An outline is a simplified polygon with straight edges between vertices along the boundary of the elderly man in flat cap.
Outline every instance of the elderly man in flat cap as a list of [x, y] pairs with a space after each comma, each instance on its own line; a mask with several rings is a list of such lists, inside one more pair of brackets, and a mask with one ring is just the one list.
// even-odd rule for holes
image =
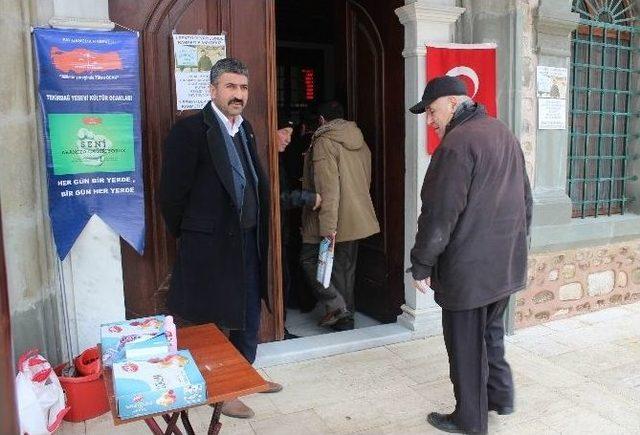
[[518, 140], [501, 121], [487, 115], [483, 106], [468, 97], [464, 83], [456, 77], [443, 76], [432, 79], [427, 85], [421, 101], [409, 110], [415, 114], [426, 113], [428, 126], [434, 129], [441, 141], [431, 160], [421, 191], [422, 205], [414, 247], [411, 251], [411, 272], [417, 289], [425, 294], [432, 287], [435, 300], [441, 307], [443, 331], [456, 403], [455, 409], [451, 414], [431, 413], [426, 417], [430, 424], [443, 431], [454, 433], [484, 434], [488, 429], [488, 411], [496, 411], [500, 416], [514, 411], [514, 389], [511, 371], [504, 354], [504, 328], [503, 317], [510, 295], [525, 287], [529, 229], [531, 218], [531, 193], [522, 151]]

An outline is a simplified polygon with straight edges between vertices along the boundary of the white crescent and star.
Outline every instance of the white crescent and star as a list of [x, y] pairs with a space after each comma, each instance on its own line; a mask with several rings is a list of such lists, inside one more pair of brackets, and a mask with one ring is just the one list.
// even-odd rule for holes
[[454, 76], [452, 77], [461, 76], [465, 76], [469, 78], [472, 82], [474, 86], [474, 89], [471, 98], [474, 98], [478, 91], [480, 82], [479, 78], [476, 72], [472, 68], [465, 66], [458, 66], [449, 70], [446, 74], [448, 76]]

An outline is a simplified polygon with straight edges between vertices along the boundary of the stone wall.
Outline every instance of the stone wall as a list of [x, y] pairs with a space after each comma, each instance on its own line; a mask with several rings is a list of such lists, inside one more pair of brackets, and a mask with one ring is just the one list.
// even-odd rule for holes
[[518, 0], [518, 7], [521, 13], [522, 21], [522, 28], [523, 32], [520, 41], [520, 51], [522, 55], [521, 110], [521, 119], [520, 140], [524, 155], [527, 172], [532, 182], [535, 166], [535, 155], [537, 120], [536, 113], [537, 109], [536, 98], [536, 74], [537, 56], [535, 50], [534, 17], [535, 12], [538, 5], [538, 0]]
[[528, 287], [516, 296], [515, 323], [516, 328], [520, 328], [614, 306], [640, 301], [640, 238], [632, 241], [601, 246], [572, 250], [534, 254], [530, 255], [528, 266]]

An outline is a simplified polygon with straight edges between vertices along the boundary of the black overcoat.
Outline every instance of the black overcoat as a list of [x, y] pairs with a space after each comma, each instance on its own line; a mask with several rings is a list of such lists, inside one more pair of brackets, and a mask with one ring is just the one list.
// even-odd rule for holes
[[531, 218], [532, 199], [522, 151], [518, 140], [501, 121], [486, 115], [483, 106], [472, 105], [467, 107], [451, 122], [439, 147], [434, 153], [425, 177], [421, 193], [422, 205], [415, 245], [411, 252], [412, 274], [418, 280], [431, 277], [431, 285], [435, 292], [435, 300], [441, 307], [451, 310], [466, 310], [488, 305], [525, 287], [528, 245], [527, 239]]
[[[235, 203], [232, 171], [219, 123], [209, 103], [201, 112], [178, 121], [171, 130], [165, 142], [163, 165], [159, 193], [160, 204], [167, 228], [178, 239], [178, 248], [170, 285], [168, 304], [171, 311], [188, 320], [195, 322], [213, 322], [221, 327], [231, 329], [244, 329], [246, 293], [242, 283], [243, 271], [242, 237], [239, 208]], [[261, 263], [261, 288], [263, 299], [268, 302], [267, 286], [269, 199], [269, 183], [257, 156], [254, 132], [248, 121], [244, 120], [242, 126], [245, 130], [252, 161], [258, 176], [258, 199], [259, 205], [258, 246]]]

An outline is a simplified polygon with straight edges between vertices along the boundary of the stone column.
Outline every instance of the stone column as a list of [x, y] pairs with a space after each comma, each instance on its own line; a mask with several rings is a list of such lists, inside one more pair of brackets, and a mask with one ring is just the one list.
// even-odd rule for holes
[[[535, 186], [533, 194], [534, 198], [533, 221], [533, 226], [555, 225], [569, 223], [572, 211], [571, 201], [566, 192], [567, 172], [568, 130], [537, 130], [536, 160], [534, 182]], [[571, 1], [542, 0], [538, 9], [537, 24], [537, 37], [538, 65], [547, 66], [569, 68], [571, 49], [570, 39], [571, 33], [578, 25], [579, 15], [571, 11]], [[571, 103], [567, 95], [567, 111]], [[535, 249], [535, 228], [533, 234], [533, 244]]]
[[[425, 115], [416, 116], [408, 112], [409, 108], [421, 98], [426, 82], [426, 44], [453, 42], [456, 21], [466, 9], [455, 6], [456, 0], [406, 0], [406, 5], [394, 10], [405, 29], [405, 46], [403, 52], [405, 60], [405, 208], [405, 266], [409, 267], [409, 252], [414, 242], [417, 226], [417, 218], [421, 207], [420, 190], [430, 159], [426, 152], [426, 124]], [[410, 274], [405, 274], [405, 304], [401, 307], [403, 312], [398, 318], [398, 322], [410, 329], [425, 334], [433, 334], [440, 330], [440, 311], [433, 299], [433, 293], [424, 295], [415, 289]]]
[[53, 27], [58, 28], [71, 29], [100, 30], [105, 31], [112, 30], [115, 24], [109, 20], [108, 11], [108, 0], [94, 0], [90, 1], [72, 0], [53, 0], [54, 8], [54, 16], [49, 20], [49, 24]]
[[[75, 354], [99, 342], [99, 324], [125, 319], [125, 311], [120, 241], [119, 236], [99, 218], [94, 215], [89, 221], [60, 268], [61, 279], [66, 298], [65, 310], [70, 324], [72, 350]], [[58, 28], [103, 31], [113, 29], [114, 23], [108, 19], [108, 0], [95, 0], [88, 2], [81, 0], [54, 0], [54, 16], [48, 21], [52, 26]]]

